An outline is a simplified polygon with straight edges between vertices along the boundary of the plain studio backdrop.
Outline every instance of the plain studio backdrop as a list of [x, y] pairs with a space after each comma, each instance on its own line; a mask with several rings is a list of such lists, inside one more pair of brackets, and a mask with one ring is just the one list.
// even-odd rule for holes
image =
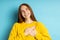
[[18, 15], [18, 8], [20, 4], [25, 3], [29, 4], [31, 7], [37, 20], [43, 22], [44, 25], [45, 23], [46, 28], [47, 28], [50, 35], [52, 39], [53, 40], [60, 40], [60, 1], [58, 0], [0, 0], [0, 40], [7, 40], [8, 38], [8, 36], [14, 23], [16, 22], [18, 18], [17, 19]]

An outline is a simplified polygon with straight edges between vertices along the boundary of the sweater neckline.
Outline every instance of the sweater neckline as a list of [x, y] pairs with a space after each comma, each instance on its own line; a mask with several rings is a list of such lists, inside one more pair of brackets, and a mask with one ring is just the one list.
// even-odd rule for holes
[[22, 22], [25, 24], [34, 24], [36, 22], [34, 21], [30, 23], [28, 23]]

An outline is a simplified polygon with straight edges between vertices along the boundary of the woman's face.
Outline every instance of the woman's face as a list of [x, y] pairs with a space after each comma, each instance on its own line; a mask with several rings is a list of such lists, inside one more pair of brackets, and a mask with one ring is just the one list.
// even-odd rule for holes
[[31, 13], [27, 6], [24, 5], [22, 6], [21, 7], [22, 16], [25, 18], [30, 18]]

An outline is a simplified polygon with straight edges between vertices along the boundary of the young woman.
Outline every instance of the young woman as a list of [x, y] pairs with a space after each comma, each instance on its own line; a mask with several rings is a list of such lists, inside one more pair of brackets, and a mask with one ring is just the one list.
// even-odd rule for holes
[[21, 4], [19, 7], [18, 20], [19, 21], [14, 24], [10, 34], [8, 40], [51, 40], [50, 36], [47, 30], [42, 22], [38, 22], [35, 18], [32, 10], [30, 6], [29, 5], [24, 3], [25, 4]]

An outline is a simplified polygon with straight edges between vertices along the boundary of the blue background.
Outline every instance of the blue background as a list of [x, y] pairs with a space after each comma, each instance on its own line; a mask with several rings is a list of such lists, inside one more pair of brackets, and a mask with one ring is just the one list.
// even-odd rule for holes
[[60, 30], [59, 32], [60, 28], [60, 1], [58, 0], [0, 0], [0, 40], [7, 40], [8, 38], [8, 36], [12, 27], [12, 26], [17, 20], [17, 18], [18, 14], [17, 16], [18, 12], [18, 8], [20, 4], [25, 3], [29, 4], [31, 7], [37, 20], [43, 22], [46, 26], [48, 30], [50, 35], [51, 35], [52, 40], [60, 40]]

